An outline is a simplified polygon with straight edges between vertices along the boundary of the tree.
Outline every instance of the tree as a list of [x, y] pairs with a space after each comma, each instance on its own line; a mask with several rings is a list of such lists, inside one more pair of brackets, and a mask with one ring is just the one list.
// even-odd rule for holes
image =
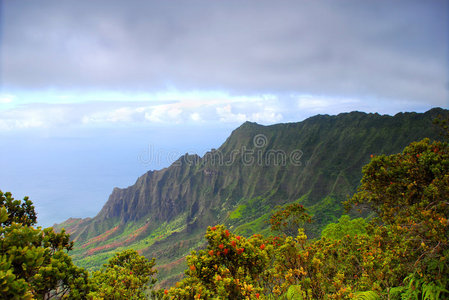
[[[314, 241], [307, 241], [301, 230], [295, 241], [290, 236], [282, 241], [280, 246], [275, 248], [275, 258], [269, 270], [272, 279], [277, 285], [271, 291], [278, 296], [285, 295], [294, 287], [297, 296], [306, 299], [337, 299], [378, 295], [390, 299], [437, 299], [449, 296], [448, 238], [449, 192], [449, 146], [445, 143], [425, 140], [411, 144], [398, 154], [373, 157], [370, 163], [363, 168], [363, 176], [359, 190], [347, 204], [356, 206], [369, 204], [378, 217], [367, 223], [361, 219], [351, 221], [348, 217], [342, 217], [337, 224], [330, 224], [323, 230], [321, 239]], [[288, 212], [279, 211], [275, 216], [291, 216]]]
[[176, 284], [176, 286], [166, 291], [167, 298], [171, 297], [177, 299], [254, 299], [259, 297], [262, 291], [261, 282], [265, 270], [268, 266], [269, 260], [268, 252], [270, 248], [258, 234], [248, 239], [234, 234], [230, 232], [222, 225], [208, 227], [206, 237], [208, 244], [206, 249], [198, 251], [193, 251], [187, 258], [188, 268], [185, 273], [187, 277]]
[[279, 232], [284, 234], [288, 236], [295, 236], [300, 228], [306, 223], [311, 223], [312, 219], [310, 215], [306, 213], [306, 209], [301, 205], [297, 203], [292, 203], [284, 206], [278, 207], [276, 211], [271, 215], [269, 222], [271, 226], [271, 230], [275, 232]]
[[340, 217], [337, 223], [331, 223], [326, 226], [322, 231], [321, 236], [328, 239], [341, 239], [347, 235], [353, 236], [358, 235], [366, 235], [367, 231], [367, 224], [364, 218], [358, 218], [351, 220], [348, 215], [344, 215]]
[[169, 299], [255, 299], [364, 299], [440, 299], [449, 297], [449, 249], [448, 245], [449, 235], [449, 147], [447, 143], [425, 140], [411, 144], [400, 154], [375, 156], [363, 169], [363, 176], [359, 190], [345, 205], [349, 206], [370, 205], [377, 216], [368, 222], [361, 219], [350, 220], [348, 216], [341, 217], [338, 223], [327, 226], [318, 240], [308, 240], [302, 227], [294, 239], [291, 232], [303, 222], [310, 219], [304, 208], [297, 204], [291, 204], [274, 212], [270, 221], [273, 231], [284, 233], [279, 237], [254, 236], [248, 239], [234, 235], [221, 226], [208, 227], [206, 238], [208, 242], [207, 248], [191, 254], [187, 259], [190, 268], [186, 271], [187, 277], [165, 293]]
[[31, 201], [26, 198], [22, 201], [14, 199], [10, 193], [3, 194], [0, 190], [0, 290], [3, 298], [8, 299], [82, 299], [86, 297], [90, 288], [88, 280], [88, 274], [84, 269], [76, 267], [72, 262], [67, 252], [72, 249], [73, 243], [69, 241], [69, 236], [63, 231], [55, 233], [52, 228], [41, 229], [32, 227], [36, 222], [36, 215]]
[[435, 119], [433, 120], [433, 124], [438, 126], [440, 130], [440, 136], [445, 139], [448, 140], [449, 138], [449, 118], [446, 117], [446, 118], [441, 115], [440, 115]]
[[36, 224], [37, 219], [35, 211], [33, 204], [28, 197], [24, 197], [23, 202], [20, 200], [16, 200], [13, 198], [11, 193], [7, 192], [4, 195], [0, 189], [0, 206], [5, 207], [8, 215], [7, 219], [3, 222], [1, 224], [2, 227], [9, 226], [14, 222], [26, 226], [32, 226]]
[[[375, 157], [363, 169], [363, 176], [359, 190], [348, 203], [356, 205], [369, 203], [379, 217], [373, 221], [378, 225], [374, 233], [380, 237], [380, 242], [389, 246], [389, 249], [383, 249], [384, 257], [397, 258], [402, 256], [401, 265], [401, 271], [390, 275], [402, 280], [407, 278], [409, 288], [403, 288], [404, 293], [411, 297], [409, 292], [425, 294], [432, 290], [434, 294], [443, 292], [449, 297], [449, 267], [447, 257], [449, 257], [449, 193], [449, 147], [447, 143], [425, 140], [413, 143], [406, 147], [402, 153], [387, 156], [383, 155]], [[391, 261], [385, 260], [384, 269], [391, 271]]]
[[135, 250], [129, 249], [115, 254], [101, 270], [93, 273], [92, 281], [93, 283], [92, 291], [89, 296], [95, 299], [147, 299], [145, 293], [157, 280], [152, 276], [157, 272], [153, 268], [155, 264], [155, 259], [149, 260], [138, 254]]

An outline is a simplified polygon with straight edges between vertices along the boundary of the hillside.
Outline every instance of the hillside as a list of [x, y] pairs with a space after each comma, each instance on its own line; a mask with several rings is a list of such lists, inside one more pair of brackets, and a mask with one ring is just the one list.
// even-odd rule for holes
[[314, 216], [314, 226], [309, 233], [314, 236], [324, 225], [337, 219], [342, 213], [341, 201], [355, 192], [361, 177], [361, 167], [368, 162], [371, 155], [398, 153], [411, 142], [425, 137], [438, 138], [438, 130], [431, 121], [440, 114], [449, 117], [449, 110], [433, 109], [425, 113], [402, 113], [392, 116], [355, 112], [340, 114], [336, 116], [318, 115], [301, 122], [265, 126], [247, 122], [235, 130], [220, 148], [211, 150], [202, 157], [187, 154], [181, 157], [169, 167], [158, 171], [150, 171], [138, 178], [134, 185], [123, 189], [115, 188], [97, 217], [84, 219], [70, 219], [61, 224], [55, 225], [55, 229], [66, 228], [75, 242], [75, 248], [71, 255], [78, 265], [89, 268], [96, 268], [106, 261], [116, 251], [125, 248], [133, 248], [148, 257], [156, 256], [160, 279], [165, 279], [177, 274], [185, 268], [183, 257], [193, 249], [200, 247], [204, 244], [203, 235], [208, 225], [222, 223], [243, 235], [264, 231], [267, 226], [265, 222], [274, 206], [296, 201], [306, 206]]

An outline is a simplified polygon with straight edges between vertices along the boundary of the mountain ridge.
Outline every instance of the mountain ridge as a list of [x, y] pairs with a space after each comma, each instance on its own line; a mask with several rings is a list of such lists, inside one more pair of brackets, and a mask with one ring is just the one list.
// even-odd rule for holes
[[[95, 218], [83, 219], [70, 219], [55, 226], [56, 230], [65, 227], [75, 242], [74, 260], [86, 267], [96, 267], [108, 257], [112, 251], [126, 247], [134, 247], [144, 255], [157, 257], [161, 267], [178, 261], [192, 249], [201, 247], [204, 230], [209, 224], [224, 223], [234, 230], [247, 235], [265, 230], [269, 212], [277, 205], [298, 201], [305, 205], [315, 216], [316, 229], [311, 234], [316, 234], [322, 226], [337, 219], [342, 211], [340, 202], [355, 191], [361, 176], [361, 167], [369, 161], [370, 155], [389, 154], [401, 151], [403, 147], [414, 140], [426, 137], [438, 138], [438, 131], [430, 122], [441, 113], [448, 118], [449, 112], [440, 108], [434, 108], [425, 113], [399, 113], [394, 116], [357, 112], [343, 113], [335, 116], [317, 115], [300, 122], [277, 124], [266, 126], [247, 121], [234, 130], [221, 146], [206, 153], [202, 156], [185, 154], [167, 168], [149, 171], [138, 178], [135, 184], [123, 189], [115, 188], [107, 201]], [[163, 278], [182, 270], [183, 266], [161, 272]]]

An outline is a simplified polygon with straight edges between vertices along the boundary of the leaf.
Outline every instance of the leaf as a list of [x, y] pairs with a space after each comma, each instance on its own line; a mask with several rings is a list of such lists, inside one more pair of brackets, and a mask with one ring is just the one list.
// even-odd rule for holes
[[301, 286], [299, 285], [294, 285], [290, 286], [287, 292], [287, 299], [291, 300], [298, 299], [296, 300], [301, 300], [303, 299], [301, 290]]
[[372, 291], [365, 291], [363, 292], [359, 292], [355, 293], [355, 295], [354, 299], [359, 300], [375, 300], [380, 299], [380, 298], [376, 292]]
[[8, 215], [7, 210], [3, 205], [0, 210], [0, 223], [4, 223], [7, 219], [8, 221]]
[[422, 299], [424, 299], [435, 300], [440, 299], [440, 295], [442, 292], [447, 293], [449, 293], [449, 291], [446, 289], [433, 283], [428, 283], [430, 284], [423, 283], [422, 288], [423, 290], [422, 295], [423, 295]]
[[399, 287], [394, 287], [389, 290], [389, 295], [390, 299], [394, 300], [397, 299], [397, 300], [401, 299], [402, 292], [403, 294], [405, 290], [405, 287], [401, 286], [397, 286]]

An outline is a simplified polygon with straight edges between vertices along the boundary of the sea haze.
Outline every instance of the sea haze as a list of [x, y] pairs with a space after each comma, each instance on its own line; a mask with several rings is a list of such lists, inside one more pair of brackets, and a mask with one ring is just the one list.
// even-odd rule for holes
[[0, 149], [0, 163], [2, 171], [0, 175], [0, 188], [3, 192], [10, 191], [16, 199], [21, 199], [28, 195], [35, 205], [38, 216], [38, 225], [47, 227], [71, 217], [93, 217], [102, 207], [114, 187], [126, 187], [133, 184], [139, 176], [150, 170], [164, 168], [180, 156], [188, 152], [202, 155], [208, 150], [222, 144], [233, 128], [224, 126], [217, 128], [205, 128], [178, 126], [166, 129], [156, 127], [143, 129], [99, 129], [59, 134], [55, 132], [36, 131], [32, 133], [24, 132], [14, 135], [2, 134], [1, 138], [6, 141]]

